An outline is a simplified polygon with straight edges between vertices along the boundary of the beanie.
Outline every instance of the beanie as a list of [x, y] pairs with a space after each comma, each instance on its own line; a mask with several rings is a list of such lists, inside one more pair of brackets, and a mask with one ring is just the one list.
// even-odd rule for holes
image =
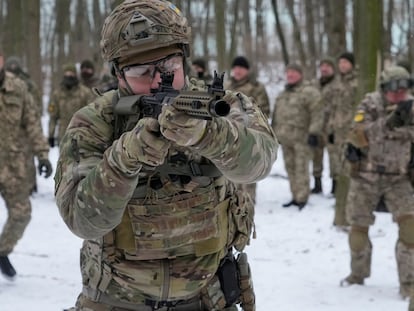
[[250, 68], [248, 60], [244, 57], [243, 56], [239, 56], [235, 58], [232, 63], [232, 68], [238, 66], [248, 69]]
[[206, 69], [206, 64], [205, 60], [201, 58], [197, 58], [192, 61], [192, 64], [198, 66], [203, 69], [204, 72]]
[[348, 60], [353, 66], [355, 65], [355, 61], [354, 54], [350, 52], [345, 52], [341, 54], [338, 58], [339, 59], [343, 58], [344, 59]]
[[84, 60], [83, 62], [82, 60], [80, 67], [81, 69], [86, 68], [94, 69], [94, 65], [93, 65], [92, 61], [88, 60]]
[[67, 64], [66, 64], [62, 67], [63, 71], [63, 72], [67, 72], [68, 71], [72, 72], [76, 74], [77, 72], [75, 64], [69, 63]]
[[286, 70], [294, 70], [302, 74], [303, 74], [303, 72], [302, 68], [299, 64], [295, 63], [290, 63], [292, 64], [289, 64], [286, 66]]

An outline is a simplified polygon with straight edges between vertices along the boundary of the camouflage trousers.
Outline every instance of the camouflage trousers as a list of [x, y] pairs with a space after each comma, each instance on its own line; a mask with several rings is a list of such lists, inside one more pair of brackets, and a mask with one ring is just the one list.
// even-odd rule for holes
[[[90, 299], [82, 294], [77, 298], [76, 307], [68, 309], [66, 311], [151, 311], [155, 310], [160, 311], [168, 311], [172, 310], [177, 311], [209, 311], [200, 300], [197, 304], [185, 306], [187, 305], [174, 307], [174, 308], [163, 307], [155, 309], [153, 307], [146, 305], [137, 305], [133, 307], [125, 306], [114, 306], [110, 304], [102, 302], [95, 302]], [[237, 311], [237, 306], [233, 306], [222, 310], [225, 311]]]
[[292, 193], [293, 199], [297, 202], [307, 202], [309, 195], [310, 190], [309, 187], [309, 168], [310, 156], [311, 152], [310, 148], [307, 144], [301, 143], [297, 143], [292, 145], [282, 145], [282, 149], [285, 167], [289, 179], [290, 189]]
[[351, 177], [350, 187], [346, 205], [348, 222], [352, 225], [349, 235], [349, 243], [351, 251], [351, 274], [363, 278], [370, 276], [371, 266], [372, 245], [368, 235], [368, 229], [375, 221], [374, 211], [382, 195], [393, 218], [399, 228], [399, 235], [395, 250], [399, 278], [400, 284], [400, 288], [414, 294], [414, 204], [413, 189], [407, 176], [389, 175], [384, 175], [369, 173], [365, 173], [357, 177]]
[[237, 189], [249, 194], [254, 204], [256, 203], [256, 192], [257, 184], [255, 183], [251, 183], [253, 184], [237, 184]]
[[323, 160], [324, 150], [324, 146], [318, 146], [314, 148], [312, 148], [312, 169], [313, 175], [315, 178], [319, 178], [322, 177], [323, 167]]
[[31, 218], [31, 205], [29, 197], [29, 189], [25, 181], [26, 177], [26, 172], [25, 161], [23, 153], [15, 155], [14, 161], [8, 165], [4, 165], [1, 169], [0, 176], [0, 193], [4, 200], [7, 209], [8, 215], [7, 219], [0, 236], [0, 255], [7, 255], [11, 253], [17, 243], [21, 238]]

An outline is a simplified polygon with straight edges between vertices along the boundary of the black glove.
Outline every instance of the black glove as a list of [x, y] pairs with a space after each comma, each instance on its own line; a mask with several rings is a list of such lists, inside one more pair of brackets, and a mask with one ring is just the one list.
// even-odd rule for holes
[[308, 137], [308, 145], [312, 147], [317, 147], [319, 143], [319, 140], [317, 135], [311, 134]]
[[362, 153], [360, 149], [349, 143], [347, 145], [347, 150], [346, 148], [345, 155], [346, 159], [352, 163], [354, 163], [360, 161], [362, 157]]
[[335, 135], [332, 133], [331, 132], [328, 136], [328, 143], [333, 144], [335, 143]]
[[38, 162], [38, 167], [39, 175], [43, 175], [41, 174], [44, 173], [44, 177], [46, 178], [50, 177], [53, 171], [52, 166], [49, 160], [47, 159], [39, 159]]
[[405, 101], [398, 102], [397, 107], [393, 113], [387, 118], [386, 124], [391, 130], [395, 127], [400, 127], [405, 126], [410, 124], [411, 117], [411, 113], [413, 101], [411, 100], [405, 100]]
[[55, 138], [53, 137], [49, 137], [48, 140], [49, 145], [52, 149], [55, 145]]

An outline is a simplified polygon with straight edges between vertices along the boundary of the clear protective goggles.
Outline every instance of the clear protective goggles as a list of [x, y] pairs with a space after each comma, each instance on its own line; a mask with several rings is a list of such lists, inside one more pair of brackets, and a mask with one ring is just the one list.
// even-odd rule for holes
[[395, 92], [401, 89], [408, 89], [412, 87], [413, 86], [413, 82], [412, 79], [394, 79], [396, 80], [392, 80], [386, 83], [382, 83], [381, 86], [382, 91], [385, 92]]
[[128, 66], [123, 68], [124, 73], [126, 77], [133, 77], [137, 78], [142, 77], [149, 77], [154, 78], [156, 73], [158, 72], [162, 73], [167, 72], [173, 73], [183, 68], [183, 54], [174, 54], [162, 59], [149, 63], [143, 64], [139, 64]]

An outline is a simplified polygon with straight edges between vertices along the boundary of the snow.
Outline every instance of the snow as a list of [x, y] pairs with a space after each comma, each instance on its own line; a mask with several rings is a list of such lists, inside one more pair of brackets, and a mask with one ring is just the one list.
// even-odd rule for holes
[[[284, 168], [281, 152], [274, 166], [271, 175], [258, 183], [258, 199], [255, 218], [257, 237], [246, 250], [250, 259], [254, 280], [258, 311], [267, 310], [289, 311], [304, 310], [327, 310], [332, 311], [347, 310], [373, 310], [377, 311], [400, 310], [407, 310], [408, 302], [401, 299], [398, 293], [398, 282], [394, 250], [398, 228], [392, 223], [390, 213], [376, 213], [376, 224], [369, 230], [373, 246], [372, 276], [367, 279], [364, 286], [339, 287], [339, 281], [349, 274], [350, 258], [346, 234], [332, 227], [334, 199], [329, 195], [330, 182], [326, 155], [323, 182], [325, 195], [311, 195], [308, 205], [301, 212], [295, 207], [285, 209], [280, 206], [291, 199], [288, 183]], [[18, 273], [15, 281], [10, 281], [0, 276], [0, 311], [32, 310], [39, 311], [56, 311], [73, 306], [81, 287], [79, 267], [79, 251], [82, 241], [70, 232], [61, 219], [54, 201], [54, 183], [52, 178], [46, 179], [38, 177], [39, 192], [31, 198], [33, 210], [31, 223], [10, 258]], [[0, 199], [0, 227], [4, 224], [7, 214], [3, 203]], [[52, 148], [50, 158], [55, 168], [58, 155], [58, 148]]]

